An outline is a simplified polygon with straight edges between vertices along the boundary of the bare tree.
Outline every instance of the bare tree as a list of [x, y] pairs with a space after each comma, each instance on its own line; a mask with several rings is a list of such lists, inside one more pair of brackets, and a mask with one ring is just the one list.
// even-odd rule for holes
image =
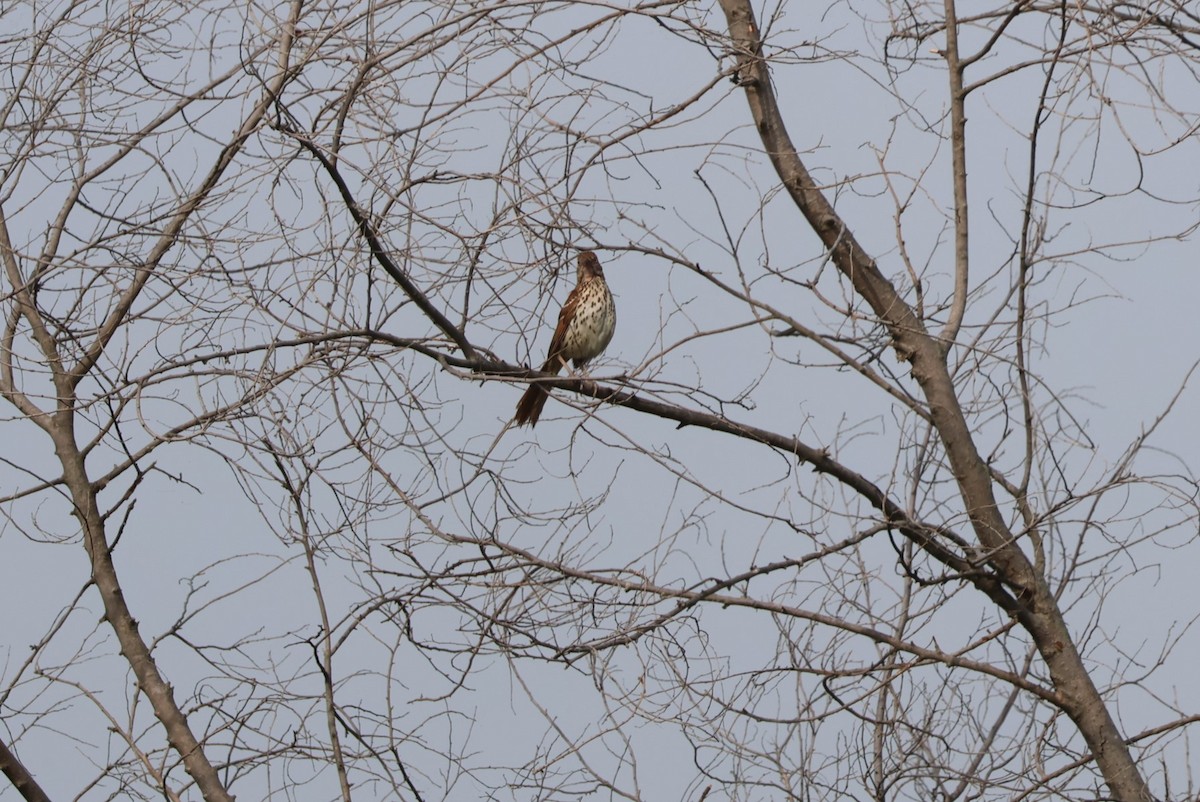
[[[1107, 390], [1080, 391], [1073, 336], [1105, 349], [1118, 294], [1147, 282], [1145, 263], [1171, 264], [1195, 235], [1196, 92], [1200, 19], [1181, 2], [1130, 4], [776, 3], [375, 2], [352, 6], [295, 1], [285, 8], [157, 1], [121, 8], [71, 2], [3, 7], [7, 71], [0, 115], [0, 253], [5, 279], [0, 388], [6, 402], [2, 597], [12, 611], [0, 695], [0, 762], [18, 794], [43, 798], [632, 799], [1194, 799], [1189, 741], [1200, 707], [1190, 682], [1195, 615], [1184, 566], [1197, 547], [1196, 458], [1179, 439], [1193, 357], [1181, 337], [1127, 403], [1136, 427], [1095, 413]], [[585, 375], [536, 372], [581, 248], [599, 250], [619, 307], [616, 339]], [[536, 433], [510, 425], [516, 400], [532, 380], [553, 392]], [[1114, 350], [1082, 368], [1096, 375], [1149, 362]], [[1150, 326], [1164, 311], [1134, 302], [1121, 327]], [[1164, 616], [1145, 606], [1150, 591], [1171, 601]]]

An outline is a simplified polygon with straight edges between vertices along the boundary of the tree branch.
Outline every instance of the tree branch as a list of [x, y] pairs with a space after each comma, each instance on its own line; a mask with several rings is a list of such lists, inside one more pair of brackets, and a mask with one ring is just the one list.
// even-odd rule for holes
[[0, 769], [26, 802], [51, 802], [49, 798], [24, 765], [2, 740], [0, 740]]

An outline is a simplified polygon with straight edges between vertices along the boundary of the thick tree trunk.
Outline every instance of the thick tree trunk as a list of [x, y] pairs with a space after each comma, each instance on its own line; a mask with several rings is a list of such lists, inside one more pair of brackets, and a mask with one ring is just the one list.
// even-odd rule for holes
[[206, 802], [229, 802], [233, 800], [191, 729], [186, 717], [175, 700], [172, 688], [162, 675], [125, 600], [112, 558], [94, 488], [86, 473], [84, 458], [75, 441], [72, 422], [73, 410], [67, 409], [56, 415], [49, 429], [63, 470], [64, 482], [71, 494], [75, 515], [81, 525], [84, 542], [92, 567], [92, 579], [102, 599], [106, 619], [117, 636], [121, 651], [136, 676], [140, 690], [147, 696], [157, 717], [164, 727], [170, 745], [179, 754], [188, 773], [194, 779]]
[[1015, 590], [1020, 604], [1017, 619], [1032, 638], [1050, 673], [1060, 709], [1077, 725], [1115, 799], [1124, 802], [1149, 802], [1154, 799], [1106, 705], [1085, 667], [1051, 591], [1017, 543], [997, 508], [990, 475], [976, 448], [946, 364], [947, 349], [929, 331], [878, 268], [813, 181], [789, 137], [772, 88], [761, 39], [749, 0], [721, 0], [736, 60], [736, 79], [744, 90], [762, 143], [789, 195], [828, 250], [836, 267], [845, 275], [891, 333], [899, 358], [911, 361], [913, 375], [924, 392], [935, 427], [952, 466], [962, 501], [987, 564], [1004, 583]]

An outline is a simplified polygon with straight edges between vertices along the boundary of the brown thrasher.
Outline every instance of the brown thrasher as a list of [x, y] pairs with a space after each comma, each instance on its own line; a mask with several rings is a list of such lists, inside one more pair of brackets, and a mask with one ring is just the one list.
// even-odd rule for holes
[[[576, 369], [582, 369], [588, 361], [602, 353], [609, 343], [614, 333], [616, 317], [614, 301], [605, 279], [599, 260], [592, 251], [583, 251], [577, 257], [577, 285], [568, 296], [561, 310], [542, 371], [557, 374], [570, 359]], [[535, 425], [549, 396], [547, 388], [535, 382], [530, 384], [518, 403], [515, 418], [516, 425]]]

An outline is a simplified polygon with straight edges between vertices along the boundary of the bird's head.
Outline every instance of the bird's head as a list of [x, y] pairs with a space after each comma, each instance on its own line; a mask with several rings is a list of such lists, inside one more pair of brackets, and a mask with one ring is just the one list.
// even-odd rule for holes
[[582, 282], [593, 277], [598, 277], [603, 278], [603, 271], [600, 263], [595, 253], [591, 251], [583, 251], [578, 254], [577, 261], [577, 281]]

